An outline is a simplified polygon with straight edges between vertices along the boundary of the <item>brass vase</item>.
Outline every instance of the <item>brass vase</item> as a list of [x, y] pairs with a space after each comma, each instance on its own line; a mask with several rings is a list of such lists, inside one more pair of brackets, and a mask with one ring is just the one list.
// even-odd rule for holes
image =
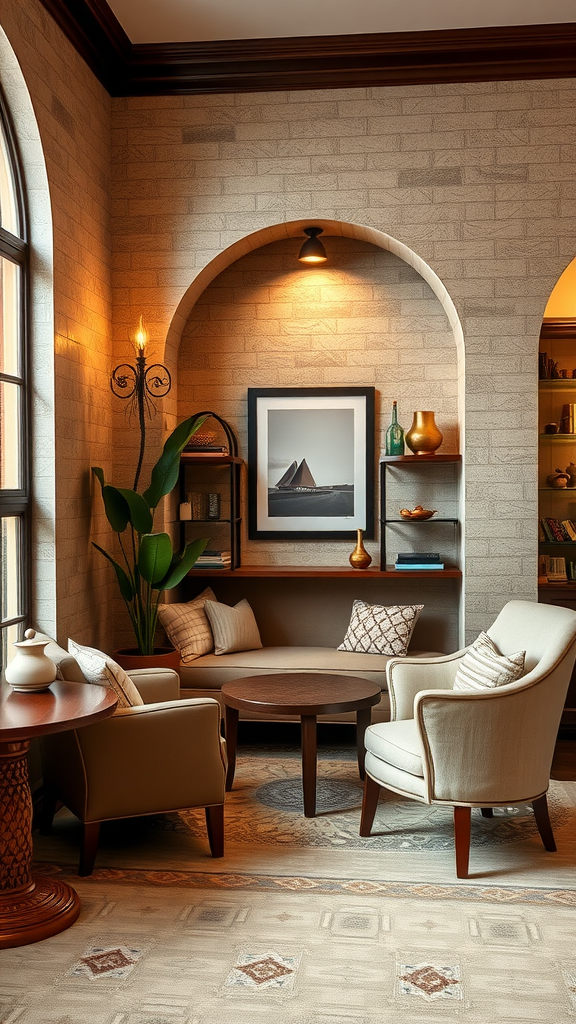
[[415, 455], [433, 455], [442, 443], [443, 437], [434, 420], [434, 411], [415, 411], [412, 424], [405, 437], [406, 444]]
[[354, 550], [349, 557], [350, 563], [354, 569], [367, 569], [372, 562], [372, 558], [365, 548], [363, 542], [363, 529], [357, 529], [357, 542]]

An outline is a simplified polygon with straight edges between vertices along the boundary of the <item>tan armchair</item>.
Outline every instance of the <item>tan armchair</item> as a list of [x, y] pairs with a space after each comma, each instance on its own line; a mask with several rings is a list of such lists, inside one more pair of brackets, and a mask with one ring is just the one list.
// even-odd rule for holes
[[[90, 875], [94, 865], [101, 821], [177, 811], [198, 806], [205, 808], [209, 845], [213, 857], [222, 857], [224, 841], [223, 814], [226, 768], [225, 743], [220, 734], [220, 707], [216, 699], [204, 698], [178, 700], [179, 682], [177, 673], [168, 669], [144, 669], [129, 673], [146, 703], [142, 706], [119, 709], [111, 718], [87, 727], [42, 738], [41, 748], [44, 795], [41, 830], [45, 835], [49, 833], [58, 799], [84, 823], [79, 875]], [[59, 666], [64, 677], [87, 685], [76, 661], [53, 641], [45, 651]]]
[[576, 654], [576, 612], [560, 607], [512, 600], [503, 609], [487, 632], [501, 653], [509, 656], [521, 650], [526, 650], [525, 674], [516, 682], [488, 690], [464, 692], [452, 690], [459, 661], [465, 650], [441, 658], [392, 660], [387, 669], [392, 721], [373, 725], [366, 731], [366, 776], [360, 830], [362, 836], [370, 836], [381, 787], [424, 803], [453, 805], [457, 878], [468, 878], [471, 808], [480, 808], [485, 816], [491, 816], [493, 807], [532, 802], [537, 826], [546, 850], [556, 850], [546, 799], [557, 733]]

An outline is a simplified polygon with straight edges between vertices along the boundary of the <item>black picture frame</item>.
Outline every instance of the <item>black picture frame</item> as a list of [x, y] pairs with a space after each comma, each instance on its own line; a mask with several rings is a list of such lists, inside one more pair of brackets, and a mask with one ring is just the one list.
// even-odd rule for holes
[[372, 538], [374, 530], [374, 429], [375, 387], [322, 387], [318, 388], [248, 388], [248, 534], [250, 539], [349, 539], [358, 528], [363, 529], [366, 537]]

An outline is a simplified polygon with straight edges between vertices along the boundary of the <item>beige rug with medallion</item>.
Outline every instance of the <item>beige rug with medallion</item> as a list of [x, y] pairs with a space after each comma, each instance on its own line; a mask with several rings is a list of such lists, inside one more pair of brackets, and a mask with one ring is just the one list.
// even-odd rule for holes
[[318, 816], [310, 821], [302, 817], [299, 754], [245, 749], [239, 755], [235, 787], [226, 804], [226, 858], [215, 862], [209, 856], [202, 811], [107, 825], [92, 878], [77, 878], [78, 826], [68, 814], [60, 813], [52, 837], [36, 839], [37, 870], [65, 875], [81, 894], [83, 909], [79, 921], [69, 930], [39, 944], [0, 952], [0, 1024], [266, 1024], [281, 1020], [290, 1024], [376, 1024], [419, 1021], [522, 1022], [573, 1022], [576, 1012], [576, 783], [552, 783], [549, 804], [559, 852], [544, 852], [528, 807], [510, 808], [489, 820], [474, 814], [470, 880], [455, 880], [451, 813], [391, 797], [380, 804], [371, 839], [358, 837], [361, 789], [352, 752], [324, 752], [319, 763]]

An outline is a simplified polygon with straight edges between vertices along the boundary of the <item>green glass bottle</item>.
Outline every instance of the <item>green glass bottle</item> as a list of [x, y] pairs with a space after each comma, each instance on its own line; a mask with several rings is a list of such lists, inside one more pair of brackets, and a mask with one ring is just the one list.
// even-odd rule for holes
[[392, 418], [391, 423], [386, 432], [385, 447], [385, 454], [388, 456], [398, 456], [404, 454], [404, 429], [399, 425], [397, 417], [397, 403], [394, 399], [392, 409]]

